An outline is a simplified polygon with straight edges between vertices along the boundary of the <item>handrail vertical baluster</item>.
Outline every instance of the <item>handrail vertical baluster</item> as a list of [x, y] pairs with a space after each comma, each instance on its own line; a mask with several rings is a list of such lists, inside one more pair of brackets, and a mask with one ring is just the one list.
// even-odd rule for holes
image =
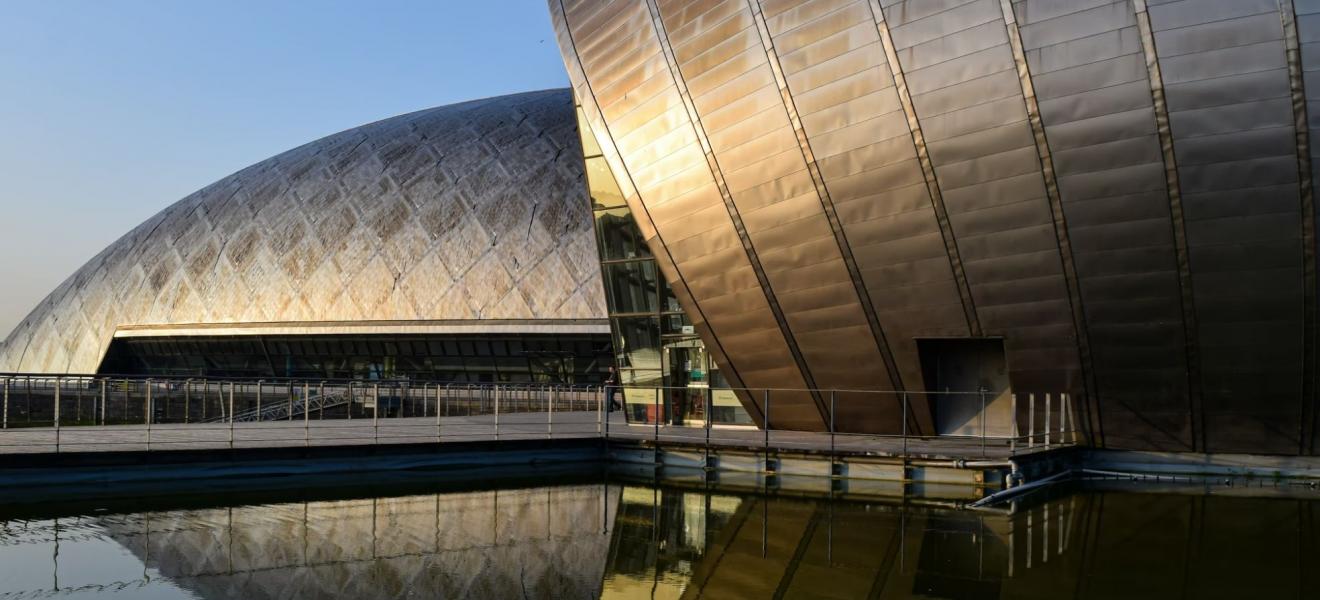
[[57, 455], [60, 451], [60, 407], [61, 399], [60, 395], [61, 389], [61, 379], [57, 376], [54, 380], [55, 387], [54, 390], [54, 407], [53, 411], [54, 415], [55, 444], [55, 448]]
[[309, 420], [310, 410], [309, 384], [305, 381], [303, 383], [303, 405], [304, 443], [305, 447], [310, 445], [310, 424]]

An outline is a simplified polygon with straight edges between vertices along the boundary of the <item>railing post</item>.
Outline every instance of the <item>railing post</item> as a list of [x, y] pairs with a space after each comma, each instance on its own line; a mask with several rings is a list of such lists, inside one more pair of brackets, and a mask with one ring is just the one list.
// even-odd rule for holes
[[765, 389], [763, 397], [764, 413], [764, 446], [767, 453], [767, 462], [768, 460], [768, 456], [770, 437], [771, 420], [770, 419], [771, 412], [770, 405], [770, 398], [771, 394], [769, 389]]
[[436, 407], [435, 416], [436, 440], [437, 444], [441, 443], [441, 410], [440, 408], [442, 399], [440, 386], [437, 383], [436, 388]]
[[309, 420], [310, 410], [310, 406], [309, 385], [305, 380], [303, 383], [303, 395], [304, 437], [305, 447], [310, 445], [310, 424]]
[[836, 400], [836, 390], [830, 390], [830, 409], [829, 422], [830, 444], [830, 453], [832, 457], [835, 452], [836, 443], [835, 436], [835, 422]]
[[903, 446], [902, 453], [905, 460], [908, 453], [908, 434], [907, 430], [908, 422], [907, 416], [908, 410], [908, 402], [907, 391], [901, 392], [901, 418], [902, 444]]
[[656, 387], [653, 400], [654, 404], [654, 442], [658, 444], [658, 440], [662, 409], [661, 400], [662, 387]]
[[500, 432], [499, 429], [499, 401], [500, 397], [498, 384], [493, 384], [491, 391], [493, 402], [494, 425], [495, 433], [495, 437], [498, 441]]
[[349, 381], [347, 384], [347, 401], [346, 406], [347, 420], [352, 420], [352, 408], [354, 399], [353, 392], [353, 382]]
[[1044, 446], [1048, 449], [1051, 444], [1051, 433], [1050, 429], [1051, 413], [1051, 394], [1047, 392], [1045, 395], [1045, 407], [1044, 430]]
[[705, 401], [706, 405], [705, 410], [705, 443], [707, 451], [707, 463], [702, 466], [709, 467], [709, 454], [710, 438], [713, 421], [713, 389], [707, 388], [705, 391]]
[[318, 420], [324, 420], [324, 415], [325, 403], [326, 403], [324, 387], [324, 381], [318, 382]]
[[604, 403], [603, 394], [597, 396], [597, 434], [603, 434], [603, 425], [605, 420]]
[[[106, 425], [106, 407], [108, 403], [107, 390], [107, 381], [101, 378], [100, 383], [100, 417], [101, 425]], [[6, 391], [6, 399], [7, 397], [7, 389]]]
[[154, 415], [153, 397], [152, 390], [152, 379], [146, 379], [146, 392], [145, 397], [146, 413], [145, 417], [146, 425], [146, 450], [150, 452], [151, 436], [151, 428]]
[[1059, 422], [1059, 442], [1062, 446], [1067, 443], [1068, 439], [1066, 435], [1067, 417], [1067, 411], [1066, 407], [1068, 394], [1064, 393], [1060, 393]]
[[547, 399], [548, 405], [548, 425], [547, 438], [553, 438], [553, 424], [554, 402], [555, 393], [554, 388], [548, 388], [547, 391], [548, 395]]
[[8, 423], [10, 389], [12, 378], [6, 377], [4, 382], [3, 391], [3, 422], [0, 428], [7, 429]]
[[1028, 397], [1029, 407], [1029, 415], [1028, 448], [1034, 448], [1035, 442], [1035, 432], [1034, 428], [1035, 414], [1035, 394], [1030, 392]]
[[256, 402], [255, 421], [262, 421], [261, 408], [264, 384], [264, 380], [258, 380], [257, 384]]
[[1010, 437], [1010, 454], [1014, 453], [1016, 449], [1016, 442], [1019, 431], [1018, 430], [1017, 396], [1014, 392], [1010, 397], [1011, 401], [1011, 406], [1010, 411], [1012, 415]]
[[233, 449], [234, 445], [234, 390], [235, 382], [229, 382], [228, 407], [229, 423], [230, 423], [228, 443], [231, 450]]
[[291, 381], [286, 383], [288, 394], [288, 413], [287, 420], [291, 421], [293, 420], [294, 404], [294, 386]]
[[190, 395], [192, 379], [185, 379], [185, 412], [184, 419], [186, 425], [190, 420]]
[[376, 446], [379, 444], [378, 437], [378, 415], [380, 398], [379, 395], [379, 384], [372, 384], [373, 402], [373, 413], [372, 417], [373, 421], [373, 442]]
[[[604, 420], [604, 437], [608, 439], [612, 407], [605, 405]], [[605, 388], [602, 388], [602, 395], [598, 395], [598, 407], [609, 402], [609, 398], [606, 397]], [[626, 390], [621, 386], [622, 382], [620, 379], [619, 393], [625, 399], [620, 403], [626, 410]]]
[[54, 394], [54, 418], [55, 440], [55, 447], [57, 455], [60, 451], [60, 407], [61, 379], [57, 376], [54, 381], [55, 385]]
[[978, 391], [980, 399], [980, 426], [982, 458], [987, 457], [986, 442], [986, 400], [984, 387]]

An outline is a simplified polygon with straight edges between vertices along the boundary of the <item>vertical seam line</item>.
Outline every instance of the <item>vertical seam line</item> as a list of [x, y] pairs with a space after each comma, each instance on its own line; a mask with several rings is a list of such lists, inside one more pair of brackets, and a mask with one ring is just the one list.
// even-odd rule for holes
[[671, 46], [656, 0], [645, 0], [664, 56], [689, 118], [690, 123], [706, 158], [707, 164], [736, 231], [774, 317], [815, 403], [820, 418], [824, 421], [827, 413], [825, 405], [808, 365], [788, 324], [782, 308], [772, 288], [729, 189], [714, 153]]
[[1310, 159], [1309, 127], [1299, 33], [1297, 25], [1294, 0], [1278, 0], [1285, 45], [1285, 55], [1287, 60], [1297, 149], [1301, 219], [1301, 246], [1303, 269], [1303, 372], [1301, 384], [1299, 442], [1299, 454], [1306, 454], [1314, 441], [1314, 414], [1316, 339], [1316, 228], [1312, 169]]
[[1179, 276], [1182, 315], [1184, 327], [1184, 344], [1188, 386], [1188, 405], [1193, 446], [1192, 451], [1205, 451], [1204, 422], [1198, 321], [1196, 315], [1193, 283], [1190, 266], [1190, 255], [1186, 232], [1179, 171], [1177, 165], [1166, 97], [1151, 23], [1145, 0], [1132, 0], [1145, 59], [1163, 160]]
[[891, 77], [907, 120], [910, 133], [933, 209], [960, 297], [969, 332], [972, 337], [983, 337], [983, 333], [957, 243], [929, 153], [926, 141], [898, 57], [897, 50], [883, 12], [878, 0], [868, 0], [867, 4], [880, 37]]
[[1011, 50], [1018, 74], [1029, 122], [1032, 129], [1053, 223], [1056, 241], [1069, 297], [1069, 303], [1076, 337], [1075, 341], [1079, 355], [1082, 380], [1091, 432], [1097, 445], [1103, 446], [1103, 431], [1099, 424], [1099, 409], [1097, 384], [1094, 376], [1089, 338], [1081, 293], [1056, 174], [1022, 41], [1011, 0], [1000, 0], [1001, 11]]
[[[639, 214], [644, 216], [651, 225], [649, 229], [653, 232], [660, 248], [673, 266], [677, 285], [681, 286], [683, 293], [692, 300], [692, 304], [705, 324], [717, 352], [725, 358], [725, 364], [721, 366], [732, 372], [734, 380], [740, 383], [744, 381], [734, 365], [734, 359], [725, 351], [719, 341], [714, 329], [709, 322], [699, 304], [689, 290], [677, 264], [670, 255], [668, 246], [664, 242], [658, 228], [655, 227], [647, 208], [640, 198], [631, 175], [625, 167], [623, 175], [628, 178], [633, 192], [630, 196], [639, 198], [635, 203], [640, 210], [633, 210], [633, 205], [628, 205], [636, 220]], [[572, 46], [571, 51], [571, 58], [582, 74], [583, 83], [587, 88], [589, 99], [600, 119], [607, 144], [602, 144], [602, 152], [607, 148], [619, 157], [620, 164], [622, 164], [622, 158], [618, 151], [613, 135], [597, 103], [592, 86], [578, 55], [570, 21], [562, 0], [552, 0], [554, 7], [558, 7], [558, 11], [552, 11], [552, 20], [558, 17], [563, 26], [569, 42]], [[745, 409], [749, 405], [752, 410], [763, 416], [761, 409], [755, 402], [744, 403]], [[586, 99], [578, 99], [580, 104]], [[597, 137], [598, 144], [602, 141]], [[617, 178], [617, 174], [610, 173]], [[592, 134], [596, 133], [593, 127]]]

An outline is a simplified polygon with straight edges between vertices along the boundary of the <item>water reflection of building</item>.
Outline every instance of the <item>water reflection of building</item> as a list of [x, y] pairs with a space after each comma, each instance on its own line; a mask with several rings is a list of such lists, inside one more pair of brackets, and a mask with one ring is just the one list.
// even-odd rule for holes
[[1315, 527], [1320, 502], [1282, 498], [1112, 492], [1073, 495], [1009, 513], [980, 513], [920, 507], [741, 496], [710, 496], [699, 490], [624, 488], [605, 576], [604, 597], [713, 598], [827, 597], [832, 598], [1034, 598], [1307, 597], [1320, 581], [1311, 567], [1320, 556]]
[[[100, 519], [107, 532], [150, 568], [202, 598], [280, 598], [299, 597], [396, 598], [400, 597], [571, 598], [596, 596], [610, 540], [607, 530], [613, 517], [613, 502], [606, 501], [606, 486], [595, 485], [236, 507], [138, 514]], [[608, 488], [609, 498], [617, 500], [618, 488]]]

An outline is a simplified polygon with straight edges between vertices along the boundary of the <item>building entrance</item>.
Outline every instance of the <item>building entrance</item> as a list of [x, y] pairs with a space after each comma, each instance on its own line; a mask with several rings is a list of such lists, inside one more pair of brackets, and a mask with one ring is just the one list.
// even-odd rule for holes
[[[918, 340], [918, 346], [927, 390], [934, 393], [931, 404], [937, 435], [956, 435], [981, 436], [983, 422], [986, 436], [1007, 437], [1012, 435], [1012, 415], [1011, 390], [1002, 338], [965, 338]], [[985, 403], [985, 413], [982, 421], [982, 395]]]

